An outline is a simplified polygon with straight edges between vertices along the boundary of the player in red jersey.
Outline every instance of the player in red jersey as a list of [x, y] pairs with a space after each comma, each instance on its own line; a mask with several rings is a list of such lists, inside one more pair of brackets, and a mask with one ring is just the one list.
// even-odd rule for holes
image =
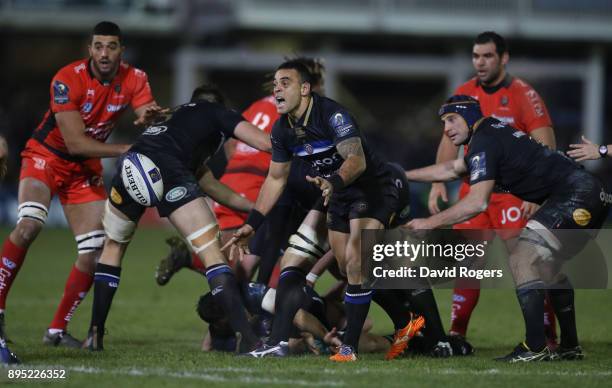
[[[254, 203], [267, 174], [271, 158], [269, 153], [259, 151], [236, 139], [230, 139], [226, 144], [229, 159], [225, 172], [220, 181], [236, 192], [245, 197]], [[198, 256], [194, 254], [189, 255], [187, 246], [178, 238], [174, 237], [166, 240], [171, 247], [171, 253], [159, 263], [156, 273], [156, 279], [159, 285], [165, 285], [175, 273], [184, 266], [204, 274], [204, 267]], [[270, 267], [263, 270], [273, 277], [278, 277], [278, 270], [272, 275], [274, 265], [278, 258], [279, 252], [284, 242], [261, 241], [261, 236], [266, 237], [263, 229], [261, 235], [255, 238], [256, 242], [252, 254], [247, 255], [239, 264], [244, 269], [236, 271], [240, 278], [250, 279], [261, 258], [267, 262], [267, 255], [272, 255], [270, 263], [259, 263], [263, 266]], [[267, 96], [253, 103], [241, 114], [256, 127], [269, 134], [278, 117], [274, 96]], [[214, 202], [214, 209], [221, 231], [221, 246], [225, 245], [233, 235], [236, 229], [242, 226], [248, 215], [231, 209]], [[324, 93], [324, 67], [320, 60], [315, 58], [299, 57], [295, 59], [303, 63], [311, 72], [315, 81], [314, 90], [319, 93]], [[290, 234], [270, 231], [270, 237], [281, 238]], [[258, 281], [267, 283], [270, 276], [262, 276]], [[286, 229], [290, 223], [283, 219], [284, 225], [279, 227]], [[277, 280], [272, 279], [272, 285]], [[278, 211], [279, 216], [284, 212]], [[272, 86], [266, 86], [267, 90]]]
[[[485, 32], [478, 35], [474, 42], [472, 54], [472, 62], [477, 75], [457, 88], [453, 94], [469, 95], [479, 100], [482, 111], [485, 116], [492, 116], [528, 134], [538, 141], [554, 149], [556, 144], [551, 120], [544, 102], [536, 91], [524, 81], [507, 73], [505, 67], [510, 58], [504, 38], [494, 32]], [[522, 200], [510, 194], [502, 193], [492, 193], [487, 210], [471, 219], [454, 226], [455, 229], [495, 229], [509, 250], [530, 217], [537, 209], [537, 205]], [[471, 280], [469, 281], [458, 281], [454, 290], [450, 334], [465, 336], [470, 316], [478, 301], [480, 282]], [[447, 136], [443, 135], [437, 152], [436, 163], [455, 159], [459, 150]], [[429, 209], [432, 214], [439, 214], [438, 199], [448, 202], [446, 189], [443, 183], [433, 183], [429, 198]], [[552, 345], [556, 337], [554, 313], [548, 302], [544, 318], [547, 328], [547, 335]], [[469, 193], [469, 185], [465, 180], [460, 186], [459, 199], [463, 198]], [[493, 232], [482, 237], [489, 240], [495, 236]]]
[[26, 252], [44, 225], [52, 196], [58, 195], [68, 222], [77, 242], [78, 256], [66, 283], [62, 299], [43, 340], [45, 344], [77, 347], [81, 344], [66, 332], [67, 325], [77, 307], [92, 285], [94, 265], [104, 242], [104, 231], [101, 223], [106, 195], [103, 184], [101, 158], [118, 156], [127, 151], [130, 144], [105, 144], [119, 117], [130, 105], [138, 118], [134, 124], [139, 124], [159, 109], [152, 95], [146, 73], [121, 61], [123, 50], [120, 28], [112, 22], [101, 22], [94, 27], [89, 46], [89, 57], [72, 63], [62, 68], [52, 79], [50, 107], [21, 154], [22, 158], [18, 199], [19, 203], [17, 225], [5, 240], [2, 249], [0, 267], [0, 318], [3, 322], [7, 294], [25, 258]]

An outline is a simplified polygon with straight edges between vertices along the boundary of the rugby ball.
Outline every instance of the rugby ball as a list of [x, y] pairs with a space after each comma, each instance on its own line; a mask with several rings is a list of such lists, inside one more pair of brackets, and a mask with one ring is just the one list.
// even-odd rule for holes
[[128, 152], [122, 163], [121, 170], [122, 179], [125, 189], [134, 201], [144, 206], [155, 206], [161, 200], [163, 193], [163, 182], [160, 170], [151, 159], [144, 155], [134, 152]]

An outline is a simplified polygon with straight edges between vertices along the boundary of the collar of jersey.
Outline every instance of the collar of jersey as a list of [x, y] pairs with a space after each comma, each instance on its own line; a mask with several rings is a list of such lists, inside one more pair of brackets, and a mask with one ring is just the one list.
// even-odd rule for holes
[[[310, 116], [314, 103], [314, 97], [311, 93], [309, 104], [306, 111], [302, 117], [303, 117], [303, 122], [302, 126], [307, 126]], [[289, 124], [291, 128], [300, 121], [301, 118], [297, 120], [298, 121], [294, 123], [289, 115], [287, 115], [288, 121]]]
[[493, 94], [502, 88], [509, 88], [512, 82], [513, 78], [509, 73], [506, 73], [506, 74], [503, 80], [498, 84], [494, 86], [488, 86], [482, 85], [478, 79], [476, 80], [477, 86], [481, 87], [485, 93], [489, 94]]

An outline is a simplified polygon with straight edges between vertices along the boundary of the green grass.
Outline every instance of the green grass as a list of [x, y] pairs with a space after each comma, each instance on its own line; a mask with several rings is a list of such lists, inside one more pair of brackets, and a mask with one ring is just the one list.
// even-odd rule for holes
[[[522, 339], [523, 323], [513, 290], [484, 290], [470, 326], [470, 339], [477, 349], [476, 356], [441, 360], [426, 358], [402, 359], [384, 363], [382, 355], [364, 355], [358, 363], [336, 365], [321, 357], [308, 356], [285, 359], [255, 360], [217, 353], [207, 354], [199, 350], [205, 327], [194, 312], [197, 297], [207, 288], [204, 277], [182, 270], [166, 287], [157, 287], [153, 277], [156, 262], [167, 252], [163, 239], [170, 231], [143, 229], [138, 231], [124, 261], [121, 284], [107, 323], [106, 351], [98, 353], [66, 349], [42, 347], [41, 341], [44, 330], [50, 322], [76, 251], [74, 240], [68, 231], [48, 229], [43, 232], [33, 246], [9, 297], [7, 315], [7, 330], [14, 343], [10, 346], [24, 362], [21, 369], [65, 369], [67, 378], [63, 380], [7, 380], [7, 369], [0, 369], [0, 385], [14, 383], [102, 387], [225, 386], [376, 386], [441, 386], [460, 384], [467, 387], [504, 386], [555, 386], [570, 384], [584, 386], [609, 386], [612, 378], [612, 333], [608, 328], [612, 319], [612, 291], [578, 291], [577, 297], [578, 327], [588, 359], [581, 362], [557, 362], [522, 365], [507, 365], [494, 362], [491, 358], [505, 353]], [[91, 312], [91, 294], [77, 311], [69, 328], [78, 339], [85, 336]], [[375, 332], [385, 334], [391, 331], [391, 323], [376, 306], [370, 312], [375, 318]], [[450, 291], [436, 291], [442, 316], [446, 325], [450, 312]], [[3, 238], [8, 233], [8, 229], [1, 229]]]

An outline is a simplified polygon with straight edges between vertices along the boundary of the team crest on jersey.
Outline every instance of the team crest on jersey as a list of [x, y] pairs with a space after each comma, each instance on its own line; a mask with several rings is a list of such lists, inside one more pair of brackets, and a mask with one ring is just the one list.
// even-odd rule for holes
[[470, 181], [474, 181], [486, 174], [486, 156], [485, 152], [481, 152], [471, 157], [470, 162]]
[[69, 89], [67, 85], [61, 82], [56, 80], [53, 85], [54, 101], [56, 104], [60, 104], [61, 105], [67, 103], [69, 100]]
[[115, 85], [114, 89], [115, 93], [119, 94], [121, 91], [121, 86], [122, 85], [119, 84]]
[[504, 95], [504, 96], [501, 97], [501, 101], [500, 102], [502, 106], [507, 106], [509, 102], [509, 101], [508, 97]]
[[305, 144], [304, 147], [305, 151], [309, 154], [312, 154], [314, 151], [313, 146], [310, 144]]

